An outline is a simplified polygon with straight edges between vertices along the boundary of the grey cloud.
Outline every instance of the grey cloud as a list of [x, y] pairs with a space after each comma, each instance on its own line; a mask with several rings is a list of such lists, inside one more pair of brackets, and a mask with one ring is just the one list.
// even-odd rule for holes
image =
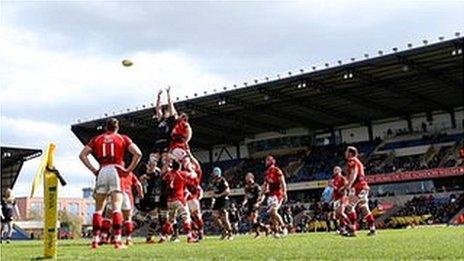
[[[107, 3], [63, 3], [51, 2], [6, 4], [5, 18], [7, 22], [44, 33], [51, 32], [64, 35], [67, 40], [61, 43], [49, 42], [44, 38], [45, 44], [65, 49], [70, 48], [87, 52], [96, 52], [100, 55], [122, 54], [135, 50], [159, 51], [172, 50], [181, 50], [190, 54], [212, 72], [231, 75], [239, 80], [263, 74], [270, 74], [304, 66], [309, 67], [310, 63], [332, 61], [342, 58], [346, 59], [354, 55], [380, 47], [389, 47], [425, 36], [437, 36], [444, 33], [450, 34], [464, 23], [464, 19], [455, 14], [457, 9], [464, 7], [463, 2], [432, 2], [428, 1], [402, 4], [389, 1], [370, 4], [359, 2], [351, 5], [339, 3], [340, 13], [328, 15], [324, 14], [324, 5], [319, 4], [313, 9], [311, 5], [303, 5], [300, 10], [292, 4], [273, 2], [221, 2], [169, 3], [165, 2]], [[326, 11], [330, 13], [332, 6], [328, 5]]]

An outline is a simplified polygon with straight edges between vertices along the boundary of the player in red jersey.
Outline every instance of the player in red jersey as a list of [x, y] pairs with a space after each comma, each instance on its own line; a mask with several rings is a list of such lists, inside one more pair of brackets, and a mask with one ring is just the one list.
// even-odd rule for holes
[[[139, 162], [142, 155], [140, 149], [131, 140], [128, 136], [119, 134], [119, 123], [117, 119], [112, 118], [107, 121], [104, 133], [94, 137], [83, 149], [79, 156], [84, 165], [96, 176], [96, 182], [95, 195], [96, 205], [95, 212], [93, 216], [93, 232], [92, 249], [98, 248], [100, 230], [102, 225], [102, 214], [105, 204], [106, 198], [110, 195], [113, 213], [112, 214], [113, 231], [115, 239], [115, 247], [120, 249], [125, 247], [121, 240], [122, 227], [123, 217], [121, 211], [123, 196], [122, 189], [120, 185], [120, 178], [133, 171]], [[123, 159], [127, 150], [132, 156], [131, 162], [126, 169]], [[91, 163], [88, 157], [92, 153], [100, 165], [99, 168], [94, 167]]]
[[345, 187], [347, 183], [347, 179], [343, 176], [341, 167], [335, 166], [333, 170], [333, 174], [331, 182], [333, 189], [333, 208], [335, 212], [336, 216], [339, 220], [340, 226], [340, 233], [345, 235], [346, 231], [346, 225], [348, 225], [349, 221], [348, 217], [345, 213], [345, 209], [347, 204], [347, 199]]
[[166, 89], [167, 93], [169, 110], [171, 115], [175, 117], [176, 121], [173, 128], [171, 133], [171, 137], [170, 150], [172, 151], [177, 148], [187, 151], [191, 151], [188, 144], [192, 137], [192, 129], [188, 121], [188, 117], [186, 113], [178, 113], [170, 96], [170, 89], [169, 87]]
[[263, 185], [263, 189], [268, 195], [267, 203], [268, 207], [268, 213], [270, 214], [272, 227], [274, 228], [275, 236], [280, 238], [280, 234], [286, 235], [287, 233], [283, 220], [281, 216], [278, 212], [281, 205], [287, 198], [287, 191], [285, 178], [283, 173], [281, 169], [276, 166], [276, 159], [271, 155], [267, 155], [265, 162], [267, 169], [265, 173], [265, 180]]
[[135, 188], [138, 198], [143, 198], [143, 191], [142, 184], [134, 173], [130, 172], [127, 176], [121, 177], [121, 186], [123, 194], [122, 211], [124, 222], [123, 226], [124, 228], [124, 234], [126, 237], [126, 245], [132, 245], [133, 243], [132, 238], [132, 234], [134, 227], [132, 220], [132, 213], [134, 205], [134, 201], [133, 190]]
[[200, 202], [203, 196], [203, 190], [201, 187], [201, 182], [203, 173], [199, 162], [195, 158], [188, 156], [183, 159], [183, 165], [185, 170], [196, 173], [196, 177], [193, 176], [189, 176], [189, 181], [186, 186], [187, 190], [187, 204], [195, 230], [197, 231], [198, 237], [199, 240], [203, 239], [204, 231], [203, 232], [204, 224], [202, 217]]
[[168, 217], [163, 227], [162, 236], [160, 242], [164, 242], [167, 236], [171, 235], [173, 232], [172, 224], [175, 222], [178, 215], [182, 218], [184, 231], [187, 235], [187, 243], [197, 242], [197, 238], [193, 234], [191, 230], [191, 221], [190, 214], [187, 209], [185, 191], [191, 179], [196, 177], [196, 173], [182, 170], [182, 164], [176, 160], [171, 153], [167, 158], [168, 167], [167, 172], [164, 176], [164, 180], [168, 189], [168, 196], [167, 200], [168, 210]]
[[369, 208], [368, 199], [370, 188], [365, 178], [364, 167], [358, 157], [358, 152], [356, 148], [352, 146], [348, 146], [345, 153], [347, 164], [347, 183], [345, 187], [349, 191], [348, 196], [349, 205], [348, 206], [348, 217], [350, 221], [350, 236], [356, 236], [357, 216], [356, 207], [363, 215], [363, 220], [365, 220], [370, 230], [368, 235], [376, 235], [375, 223], [374, 225], [375, 220]]

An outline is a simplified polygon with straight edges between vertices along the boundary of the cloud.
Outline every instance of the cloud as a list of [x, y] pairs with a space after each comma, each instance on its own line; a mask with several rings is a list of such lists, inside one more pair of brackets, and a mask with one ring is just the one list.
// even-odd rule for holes
[[[102, 115], [110, 110], [119, 111], [129, 107], [153, 101], [155, 89], [164, 87], [169, 84], [174, 87], [173, 91], [175, 95], [186, 94], [192, 94], [198, 89], [211, 89], [225, 82], [224, 78], [206, 72], [187, 55], [180, 52], [164, 52], [154, 53], [139, 51], [129, 52], [124, 56], [114, 57], [96, 56], [92, 54], [81, 53], [77, 50], [65, 52], [42, 48], [35, 44], [40, 37], [36, 34], [9, 29], [2, 29], [1, 34], [6, 36], [0, 43], [0, 63], [9, 65], [0, 69], [0, 75], [4, 82], [0, 91], [3, 113], [11, 116], [15, 115], [35, 119], [65, 122], [69, 123], [77, 119], [77, 116], [91, 116]], [[133, 67], [128, 68], [121, 66], [121, 60], [126, 57], [132, 59], [135, 63]]]
[[[2, 39], [0, 43], [0, 64], [9, 65], [0, 67], [0, 77], [2, 81], [0, 90], [1, 104], [1, 140], [3, 144], [46, 149], [47, 143], [52, 141], [57, 143], [56, 165], [69, 180], [69, 189], [63, 190], [64, 195], [71, 196], [80, 195], [80, 189], [92, 183], [93, 178], [76, 157], [82, 146], [70, 130], [70, 124], [76, 120], [91, 117], [99, 117], [106, 112], [115, 112], [153, 102], [156, 89], [163, 88], [169, 84], [173, 87], [173, 95], [192, 94], [200, 89], [208, 90], [224, 82], [224, 78], [204, 71], [187, 55], [180, 52], [150, 52], [138, 51], [128, 52], [124, 57], [132, 58], [134, 65], [129, 68], [121, 66], [121, 57], [96, 56], [75, 51], [59, 51], [45, 48], [37, 44], [40, 38], [36, 33], [10, 28], [2, 28], [0, 32]], [[26, 162], [24, 169], [19, 178], [16, 190], [22, 195], [29, 193], [29, 187], [39, 163], [38, 161]]]
[[[55, 142], [57, 146], [55, 157], [55, 165], [60, 171], [69, 184], [61, 193], [65, 196], [74, 196], [78, 195], [82, 187], [91, 186], [94, 180], [93, 175], [79, 162], [77, 154], [82, 146], [69, 130], [68, 126], [44, 122], [25, 119], [15, 119], [2, 116], [0, 119], [2, 126], [1, 140], [3, 145], [37, 148], [45, 151], [49, 142]], [[33, 159], [25, 163], [15, 186], [14, 191], [17, 196], [22, 196], [29, 195], [31, 183], [40, 164], [40, 159]]]

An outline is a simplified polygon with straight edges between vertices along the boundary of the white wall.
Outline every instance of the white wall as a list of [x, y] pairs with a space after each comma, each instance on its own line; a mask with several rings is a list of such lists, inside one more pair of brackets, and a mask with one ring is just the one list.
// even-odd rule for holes
[[[450, 114], [446, 112], [440, 111], [436, 111], [432, 112], [432, 121], [428, 122], [426, 118], [426, 114], [424, 113], [413, 115], [411, 116], [413, 129], [416, 131], [421, 131], [422, 130], [421, 126], [424, 121], [427, 125], [427, 130], [430, 131], [436, 131], [442, 129], [447, 129], [452, 127], [451, 118]], [[462, 122], [462, 118], [458, 121], [458, 117], [462, 117], [462, 116], [462, 112], [461, 111], [461, 115], [458, 116], [456, 112], [456, 116], [457, 126], [459, 122], [460, 121]]]
[[421, 126], [423, 122], [426, 122], [428, 125], [426, 118], [426, 114], [424, 113], [420, 113], [422, 114], [419, 114], [411, 116], [411, 118], [412, 126], [414, 131], [418, 131], [421, 130]]
[[406, 120], [398, 120], [391, 122], [387, 122], [375, 124], [374, 122], [373, 127], [373, 134], [374, 138], [379, 137], [383, 139], [386, 135], [387, 131], [390, 128], [395, 134], [395, 130], [400, 129], [408, 128], [408, 125]]
[[432, 114], [433, 121], [432, 124], [432, 130], [438, 130], [452, 127], [451, 119], [451, 115], [448, 113], [441, 113], [437, 114]]
[[249, 158], [249, 154], [248, 147], [247, 145], [240, 145], [240, 155], [242, 159], [245, 158]]
[[464, 128], [463, 124], [464, 116], [464, 108], [459, 108], [461, 109], [456, 109], [455, 112], [455, 116], [457, 128], [461, 128], [462, 129]]
[[365, 141], [369, 139], [368, 132], [368, 128], [364, 126], [360, 126], [362, 127], [355, 127], [344, 129], [341, 130], [342, 137], [342, 141], [346, 143], [352, 143], [356, 142]]
[[[218, 146], [213, 148], [213, 160], [216, 161], [221, 161], [230, 160], [229, 153], [233, 158], [234, 159], [238, 158], [237, 157], [237, 150], [235, 146], [227, 146], [226, 149], [228, 150], [229, 154], [225, 151], [223, 151], [221, 156], [219, 158], [219, 155], [223, 146]], [[209, 151], [207, 150], [201, 150], [197, 151], [192, 152], [196, 158], [202, 163], [208, 163], [209, 161]], [[248, 158], [249, 156], [248, 149], [247, 145], [240, 145], [240, 157], [243, 158]]]
[[254, 138], [250, 139], [250, 138], [245, 139], [245, 143], [249, 143], [255, 141], [270, 139], [275, 138], [293, 136], [299, 136], [308, 135], [309, 133], [308, 129], [304, 128], [294, 128], [292, 129], [288, 129], [286, 134], [282, 134], [274, 132], [269, 132], [258, 134], [255, 135]]

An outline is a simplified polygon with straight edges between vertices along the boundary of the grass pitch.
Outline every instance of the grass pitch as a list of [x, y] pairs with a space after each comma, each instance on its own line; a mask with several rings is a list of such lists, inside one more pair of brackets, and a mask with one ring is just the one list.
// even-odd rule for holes
[[[158, 259], [181, 260], [185, 259], [232, 260], [245, 259], [249, 260], [310, 259], [396, 259], [447, 259], [464, 259], [464, 227], [430, 227], [404, 230], [380, 230], [376, 237], [368, 237], [365, 232], [360, 232], [357, 238], [343, 238], [332, 233], [312, 233], [291, 235], [283, 239], [265, 238], [255, 240], [250, 236], [246, 235], [237, 237], [232, 241], [221, 241], [216, 237], [209, 237], [197, 244], [176, 243], [155, 244], [149, 245], [144, 243], [142, 239], [138, 239], [135, 245], [125, 250], [116, 250], [111, 246], [103, 246], [95, 251], [91, 251], [88, 240], [59, 241], [58, 258], [68, 260], [151, 260]], [[7, 261], [11, 260], [40, 259], [43, 251], [42, 241], [24, 241], [7, 244], [3, 244], [1, 248], [1, 260]]]

